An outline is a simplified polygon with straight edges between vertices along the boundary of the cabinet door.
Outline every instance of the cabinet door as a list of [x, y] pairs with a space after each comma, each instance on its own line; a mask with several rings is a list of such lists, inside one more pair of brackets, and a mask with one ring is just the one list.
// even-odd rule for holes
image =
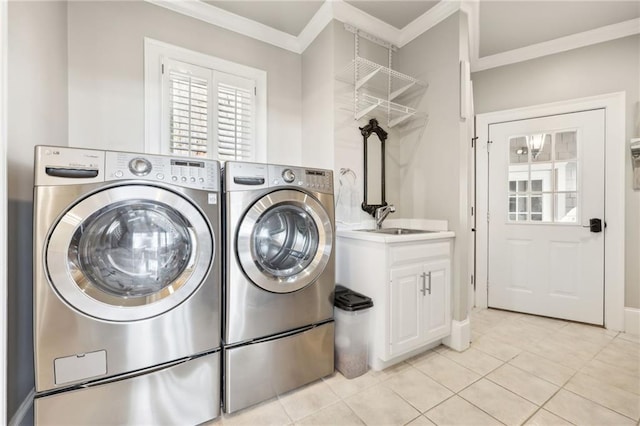
[[425, 341], [431, 341], [448, 335], [450, 331], [451, 315], [450, 284], [450, 264], [448, 260], [441, 260], [437, 261], [424, 263], [424, 274], [420, 279], [425, 281], [427, 292], [426, 292], [423, 318]]
[[395, 357], [415, 348], [424, 342], [423, 331], [423, 297], [421, 293], [423, 264], [415, 264], [390, 270], [391, 279], [389, 295], [389, 331], [387, 349], [388, 358]]

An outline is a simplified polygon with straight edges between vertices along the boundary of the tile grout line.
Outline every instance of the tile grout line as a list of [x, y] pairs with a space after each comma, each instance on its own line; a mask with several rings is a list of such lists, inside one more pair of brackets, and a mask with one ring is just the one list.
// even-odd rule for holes
[[[469, 404], [502, 424], [500, 420], [461, 396], [460, 393], [477, 383], [484, 378], [506, 391], [536, 406], [536, 410], [523, 421], [526, 423], [543, 409], [567, 421], [567, 420], [544, 407], [562, 390], [584, 399], [608, 411], [622, 416], [635, 422], [635, 420], [626, 415], [583, 396], [566, 388], [567, 384], [579, 374], [583, 372], [588, 364], [597, 358], [600, 354], [611, 346], [620, 333], [617, 333], [603, 345], [592, 340], [586, 339], [591, 343], [600, 346], [596, 352], [581, 363], [579, 368], [575, 369], [566, 366], [544, 356], [513, 345], [508, 340], [504, 341], [498, 336], [492, 334], [490, 329], [487, 333], [480, 333], [480, 336], [496, 339], [500, 342], [520, 350], [521, 352], [504, 360], [482, 350], [478, 348], [474, 348], [483, 354], [499, 361], [499, 365], [483, 374], [472, 369], [460, 362], [445, 355], [434, 348], [424, 354], [432, 352], [479, 376], [478, 378], [456, 392], [426, 372], [407, 361], [402, 361], [408, 368], [416, 370], [452, 393], [451, 395], [423, 412], [418, 408], [391, 388], [388, 383], [395, 375], [403, 373], [398, 371], [388, 375], [373, 377], [373, 382], [351, 394], [343, 398], [323, 379], [324, 383], [328, 386], [334, 396], [337, 396], [338, 400], [309, 414], [298, 421], [302, 420], [340, 402], [344, 403], [352, 414], [362, 422], [367, 424], [351, 407], [346, 400], [378, 385], [381, 385], [419, 413], [416, 417], [412, 418], [408, 423], [412, 422], [423, 416], [431, 421], [427, 413], [448, 401], [456, 395]], [[540, 405], [509, 389], [491, 379], [489, 375], [507, 364], [512, 367], [537, 378], [558, 388], [552, 395], [544, 400]], [[510, 363], [524, 353], [533, 356], [567, 369], [574, 370], [569, 378], [559, 385]], [[558, 328], [551, 331], [538, 339], [532, 340], [534, 344], [543, 340], [559, 330], [564, 329], [573, 323], [569, 322]], [[543, 328], [536, 324], [523, 320], [525, 326], [533, 326], [537, 328]], [[287, 416], [290, 420], [291, 417], [278, 397], [279, 402]], [[566, 332], [562, 333], [580, 340], [581, 336], [570, 334]], [[578, 351], [570, 353], [582, 360]], [[604, 364], [611, 366], [608, 362], [600, 361]], [[596, 380], [600, 378], [588, 375]], [[628, 341], [632, 344], [637, 342]], [[614, 386], [619, 389], [624, 389]]]

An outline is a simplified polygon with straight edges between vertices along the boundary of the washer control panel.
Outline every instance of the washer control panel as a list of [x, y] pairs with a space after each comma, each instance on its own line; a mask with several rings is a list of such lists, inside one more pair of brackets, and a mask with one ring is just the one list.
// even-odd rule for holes
[[105, 180], [140, 179], [159, 182], [197, 189], [219, 191], [219, 165], [218, 161], [200, 159], [184, 158], [116, 152], [106, 152], [105, 165]]

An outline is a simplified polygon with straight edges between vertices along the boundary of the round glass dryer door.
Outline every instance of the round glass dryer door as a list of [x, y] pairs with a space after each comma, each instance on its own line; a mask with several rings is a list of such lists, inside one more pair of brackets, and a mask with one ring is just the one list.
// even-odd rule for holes
[[122, 186], [108, 189], [90, 196], [71, 207], [53, 228], [46, 253], [46, 263], [53, 286], [64, 300], [74, 308], [90, 316], [113, 321], [131, 321], [155, 316], [173, 308], [189, 297], [201, 283], [209, 269], [213, 254], [213, 240], [210, 228], [200, 212], [184, 198], [165, 189], [148, 186]]
[[247, 276], [257, 285], [271, 292], [286, 293], [302, 289], [314, 281], [321, 274], [328, 262], [331, 254], [333, 237], [332, 221], [322, 206], [314, 197], [300, 191], [292, 190], [279, 190], [263, 197], [248, 210], [239, 227], [237, 238], [237, 252], [240, 263]]

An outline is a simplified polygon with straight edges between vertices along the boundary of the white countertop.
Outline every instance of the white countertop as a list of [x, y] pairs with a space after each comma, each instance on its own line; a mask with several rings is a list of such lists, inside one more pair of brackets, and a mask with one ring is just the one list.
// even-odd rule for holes
[[398, 235], [359, 231], [362, 229], [375, 229], [375, 223], [373, 220], [358, 224], [354, 224], [347, 226], [339, 224], [337, 231], [337, 237], [356, 239], [381, 243], [396, 243], [453, 238], [455, 237], [455, 233], [448, 230], [448, 222], [443, 220], [413, 219], [389, 219], [384, 221], [382, 228], [402, 228], [428, 230], [436, 232]]

